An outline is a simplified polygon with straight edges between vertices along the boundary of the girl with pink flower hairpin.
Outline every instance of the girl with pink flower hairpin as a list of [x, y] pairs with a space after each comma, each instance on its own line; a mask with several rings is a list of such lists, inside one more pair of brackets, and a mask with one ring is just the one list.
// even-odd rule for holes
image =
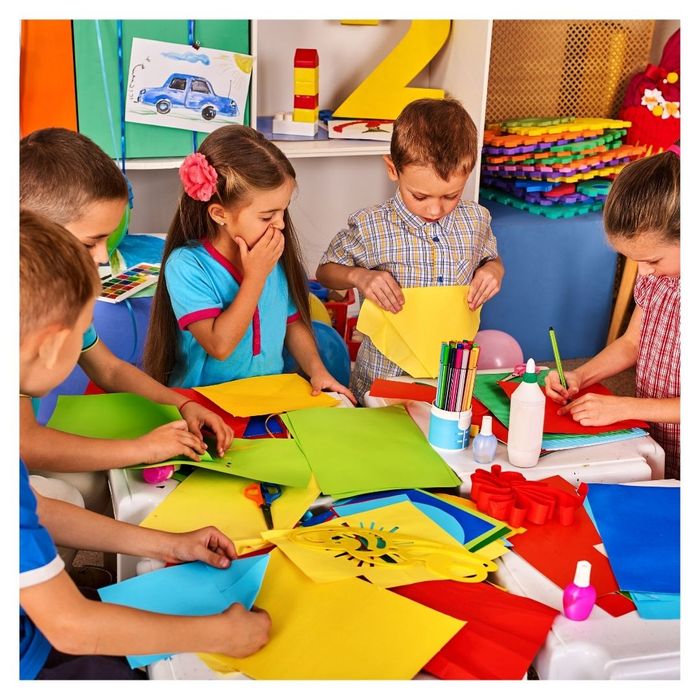
[[325, 389], [342, 393], [355, 402], [351, 393], [330, 374], [321, 361], [311, 328], [307, 281], [299, 256], [299, 247], [287, 208], [296, 185], [294, 168], [281, 151], [254, 129], [240, 125], [226, 125], [209, 134], [197, 151], [186, 158], [179, 171], [184, 190], [168, 233], [163, 256], [164, 282], [156, 290], [144, 358], [145, 369], [155, 378], [171, 386], [204, 386], [242, 378], [282, 373], [284, 345], [310, 379], [314, 396]]

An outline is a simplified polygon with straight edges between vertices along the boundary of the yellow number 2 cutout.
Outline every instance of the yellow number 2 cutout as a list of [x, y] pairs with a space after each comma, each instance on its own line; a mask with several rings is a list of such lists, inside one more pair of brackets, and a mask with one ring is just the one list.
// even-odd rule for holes
[[348, 117], [357, 118], [396, 119], [403, 108], [412, 101], [423, 98], [444, 99], [444, 89], [433, 88], [408, 87], [408, 83], [413, 80], [440, 50], [446, 41], [450, 30], [451, 20], [412, 20], [408, 31], [390, 53], [346, 99], [334, 112], [333, 117], [343, 118]]

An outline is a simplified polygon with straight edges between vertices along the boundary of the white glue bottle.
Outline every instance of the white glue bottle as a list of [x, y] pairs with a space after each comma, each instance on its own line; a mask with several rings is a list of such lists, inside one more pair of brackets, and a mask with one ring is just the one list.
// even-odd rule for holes
[[521, 383], [511, 397], [507, 448], [509, 462], [514, 466], [525, 468], [532, 467], [537, 464], [542, 446], [545, 403], [545, 396], [537, 383], [537, 377], [534, 360], [531, 358], [527, 361], [526, 370]]

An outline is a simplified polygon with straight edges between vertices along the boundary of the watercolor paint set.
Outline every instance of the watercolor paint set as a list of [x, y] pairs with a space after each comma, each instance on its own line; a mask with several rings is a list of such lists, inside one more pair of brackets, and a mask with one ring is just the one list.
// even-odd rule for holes
[[137, 292], [157, 282], [160, 271], [160, 264], [140, 263], [127, 269], [118, 275], [110, 277], [102, 282], [102, 291], [98, 299], [110, 303], [117, 303], [123, 301]]

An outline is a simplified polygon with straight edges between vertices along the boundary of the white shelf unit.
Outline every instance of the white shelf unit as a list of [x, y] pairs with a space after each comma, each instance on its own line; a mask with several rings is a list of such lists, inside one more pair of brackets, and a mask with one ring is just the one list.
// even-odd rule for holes
[[[251, 84], [251, 123], [256, 126], [258, 117], [291, 110], [293, 99], [293, 56], [296, 48], [316, 48], [319, 53], [319, 92], [321, 108], [334, 108], [360, 83], [400, 40], [409, 28], [410, 20], [382, 20], [377, 26], [346, 26], [335, 20], [251, 20], [251, 53], [256, 57]], [[300, 240], [307, 273], [313, 274], [321, 255], [336, 232], [346, 225], [347, 217], [356, 210], [379, 203], [392, 195], [396, 187], [388, 180], [381, 156], [389, 153], [389, 143], [380, 141], [299, 139], [295, 141], [275, 140], [276, 145], [290, 158], [297, 174], [298, 185], [290, 209]], [[444, 47], [410, 85], [439, 87], [462, 102], [478, 127], [480, 138], [484, 126], [492, 20], [453, 20], [450, 34]], [[140, 232], [164, 232], [175, 210], [179, 185], [176, 172], [183, 158], [128, 159], [127, 167], [136, 195], [132, 230]], [[464, 198], [477, 198], [479, 162], [465, 188]]]

